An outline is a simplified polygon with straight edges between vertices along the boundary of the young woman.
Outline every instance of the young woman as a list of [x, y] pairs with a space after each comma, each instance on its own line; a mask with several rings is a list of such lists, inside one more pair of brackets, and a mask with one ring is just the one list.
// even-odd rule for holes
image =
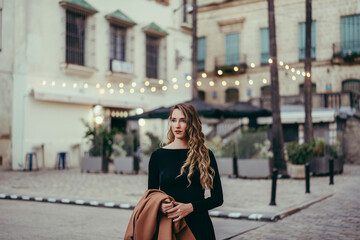
[[[165, 214], [175, 222], [185, 218], [187, 224], [197, 240], [208, 240], [215, 239], [214, 229], [207, 210], [223, 205], [223, 196], [221, 183], [215, 158], [213, 154], [204, 144], [205, 138], [203, 133], [200, 119], [198, 113], [192, 105], [188, 104], [178, 104], [173, 107], [170, 112], [169, 119], [171, 123], [171, 127], [168, 132], [168, 136], [169, 140], [167, 145], [154, 151], [151, 156], [149, 164], [148, 189], [159, 189], [175, 199], [175, 202], [171, 202], [168, 199], [162, 202], [160, 211]], [[205, 199], [204, 195], [205, 189], [210, 189], [211, 196]]]

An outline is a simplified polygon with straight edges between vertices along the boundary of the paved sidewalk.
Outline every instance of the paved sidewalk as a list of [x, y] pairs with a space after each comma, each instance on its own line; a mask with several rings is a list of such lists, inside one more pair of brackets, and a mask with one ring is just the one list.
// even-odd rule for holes
[[[105, 201], [112, 201], [122, 203], [136, 204], [146, 189], [147, 185], [147, 175], [142, 174], [138, 175], [125, 175], [110, 173], [106, 174], [102, 173], [81, 173], [80, 169], [71, 169], [69, 170], [50, 170], [27, 172], [19, 171], [2, 171], [0, 175], [0, 193], [45, 197]], [[305, 194], [305, 180], [283, 179], [278, 179], [276, 202], [277, 206], [269, 206], [271, 190], [271, 179], [259, 179], [255, 180], [243, 179], [231, 179], [224, 176], [221, 178], [224, 192], [224, 203], [222, 207], [216, 209], [216, 211], [233, 211], [252, 214], [271, 214], [289, 211], [308, 204], [322, 199], [335, 193], [336, 186], [329, 185], [329, 177], [311, 177], [311, 194]], [[335, 175], [335, 181], [346, 181], [356, 169], [360, 169], [360, 166], [346, 165], [344, 168], [344, 173], [340, 175]]]

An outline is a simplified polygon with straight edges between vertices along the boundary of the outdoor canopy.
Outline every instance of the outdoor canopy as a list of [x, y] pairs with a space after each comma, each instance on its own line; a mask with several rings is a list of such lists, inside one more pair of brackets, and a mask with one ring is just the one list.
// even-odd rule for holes
[[[207, 118], [215, 118], [219, 119], [222, 118], [240, 118], [247, 117], [252, 118], [262, 116], [271, 116], [271, 112], [267, 110], [254, 106], [244, 102], [237, 102], [229, 105], [223, 106], [208, 103], [199, 99], [194, 99], [184, 102], [185, 103], [193, 105], [198, 112], [200, 116]], [[168, 119], [171, 108], [176, 104], [168, 107], [162, 107], [137, 115], [126, 118], [128, 120], [136, 120], [141, 118], [150, 119], [157, 119], [155, 118], [164, 119]]]

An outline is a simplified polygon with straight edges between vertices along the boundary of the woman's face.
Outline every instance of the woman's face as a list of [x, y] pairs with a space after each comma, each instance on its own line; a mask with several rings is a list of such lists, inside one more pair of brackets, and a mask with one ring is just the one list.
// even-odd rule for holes
[[186, 137], [186, 131], [187, 125], [184, 114], [178, 109], [176, 109], [172, 112], [171, 121], [171, 129], [175, 137], [175, 138], [184, 140]]

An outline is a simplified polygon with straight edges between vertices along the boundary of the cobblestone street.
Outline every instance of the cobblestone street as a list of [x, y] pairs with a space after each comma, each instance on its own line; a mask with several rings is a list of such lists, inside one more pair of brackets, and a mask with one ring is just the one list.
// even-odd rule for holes
[[[360, 231], [360, 209], [358, 185], [360, 181], [360, 166], [354, 165], [345, 165], [343, 174], [335, 176], [335, 185], [329, 185], [329, 176], [311, 177], [311, 194], [305, 194], [305, 180], [278, 179], [276, 206], [269, 206], [271, 179], [233, 179], [223, 176], [222, 180], [225, 201], [223, 206], [215, 210], [228, 210], [244, 212], [265, 213], [291, 212], [295, 208], [309, 202], [318, 200], [328, 195], [328, 198], [320, 201], [298, 212], [279, 221], [267, 223], [254, 230], [244, 228], [235, 239], [319, 239], [320, 235], [322, 239], [359, 239]], [[28, 172], [17, 172], [3, 171], [0, 175], [0, 194], [11, 194], [59, 198], [66, 198], [111, 201], [123, 203], [136, 203], [146, 189], [147, 175], [125, 175], [110, 173], [106, 174], [100, 173], [81, 173], [79, 169], [72, 169], [68, 170], [52, 170]], [[249, 221], [223, 219], [226, 221], [220, 225], [222, 230], [236, 232], [237, 221], [241, 227]], [[214, 218], [215, 223], [219, 224], [218, 218]], [[227, 221], [232, 221], [231, 225], [224, 223]]]

